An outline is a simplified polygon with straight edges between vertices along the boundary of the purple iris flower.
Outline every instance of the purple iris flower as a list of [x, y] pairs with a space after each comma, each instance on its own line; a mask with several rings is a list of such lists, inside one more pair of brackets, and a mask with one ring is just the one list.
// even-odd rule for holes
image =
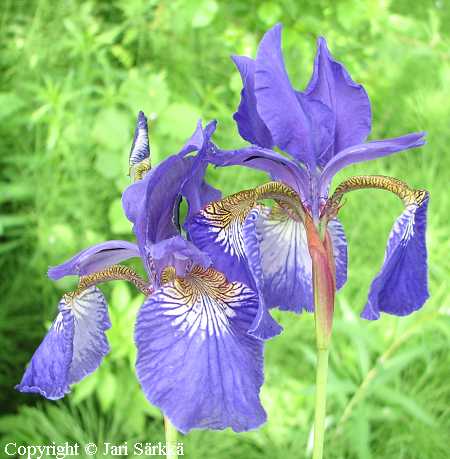
[[[286, 71], [281, 50], [281, 25], [276, 25], [263, 36], [255, 59], [239, 56], [232, 57], [242, 77], [243, 86], [240, 104], [234, 116], [240, 135], [251, 144], [246, 148], [228, 151], [209, 145], [207, 160], [217, 166], [241, 165], [266, 171], [273, 180], [290, 187], [297, 195], [303, 216], [299, 218], [282, 205], [271, 207], [258, 205], [252, 193], [247, 191], [209, 205], [188, 221], [191, 237], [198, 247], [212, 254], [213, 259], [220, 260], [223, 269], [229, 279], [241, 279], [248, 283], [247, 277], [252, 277], [260, 298], [260, 308], [249, 332], [261, 338], [269, 338], [280, 332], [281, 328], [267, 311], [273, 307], [296, 312], [313, 311], [312, 266], [306, 221], [311, 221], [331, 246], [335, 288], [340, 289], [347, 280], [347, 244], [343, 228], [337, 217], [342, 194], [355, 189], [375, 187], [392, 191], [404, 201], [405, 210], [395, 223], [389, 237], [384, 264], [372, 284], [362, 317], [372, 320], [380, 317], [380, 312], [398, 315], [406, 315], [420, 308], [428, 297], [425, 236], [428, 193], [412, 189], [397, 179], [375, 176], [354, 177], [335, 195], [329, 197], [329, 188], [334, 175], [348, 165], [377, 158], [424, 145], [424, 132], [383, 140], [365, 141], [371, 130], [371, 108], [367, 93], [361, 85], [354, 82], [343, 65], [330, 54], [325, 39], [319, 37], [312, 77], [304, 91], [297, 91], [292, 86]], [[267, 196], [277, 200], [277, 193], [273, 192]]]
[[[84, 250], [66, 262], [49, 270], [49, 278], [56, 279], [69, 275], [80, 275], [80, 282], [76, 291], [64, 296], [59, 305], [59, 314], [43, 341], [33, 356], [17, 389], [23, 392], [36, 392], [50, 399], [59, 399], [70, 391], [70, 385], [77, 382], [97, 368], [110, 349], [105, 332], [110, 326], [106, 302], [96, 284], [120, 278], [132, 282], [146, 297], [137, 317], [135, 331], [137, 351], [136, 373], [143, 390], [149, 401], [159, 408], [178, 430], [185, 433], [194, 428], [222, 429], [230, 427], [237, 432], [259, 427], [267, 418], [259, 399], [259, 393], [263, 380], [263, 342], [247, 333], [258, 309], [258, 296], [253, 289], [241, 282], [227, 280], [206, 251], [202, 251], [182, 235], [179, 213], [180, 199], [187, 199], [189, 215], [194, 215], [211, 201], [220, 199], [220, 192], [206, 183], [203, 177], [208, 163], [204, 159], [216, 122], [203, 127], [200, 121], [192, 136], [178, 153], [169, 157], [154, 169], [150, 168], [148, 137], [146, 117], [140, 112], [130, 158], [130, 172], [137, 180], [123, 193], [123, 206], [127, 216], [134, 226], [137, 244], [124, 241], [108, 241]], [[117, 263], [136, 256], [142, 260], [148, 279], [144, 279], [129, 267]]]

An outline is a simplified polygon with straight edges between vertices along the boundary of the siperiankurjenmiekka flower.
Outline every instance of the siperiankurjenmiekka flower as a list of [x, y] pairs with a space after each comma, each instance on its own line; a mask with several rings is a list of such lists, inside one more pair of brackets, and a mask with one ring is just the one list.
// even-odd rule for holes
[[[367, 303], [361, 315], [368, 320], [378, 319], [381, 312], [398, 315], [406, 315], [420, 308], [429, 296], [427, 285], [427, 253], [425, 243], [426, 215], [429, 196], [426, 191], [412, 189], [398, 179], [380, 176], [358, 176], [345, 181], [329, 196], [330, 184], [334, 175], [348, 165], [377, 158], [424, 145], [424, 132], [414, 133], [395, 138], [365, 142], [371, 128], [371, 109], [369, 99], [363, 87], [353, 81], [344, 66], [331, 56], [324, 38], [319, 38], [312, 76], [304, 92], [293, 89], [286, 72], [281, 50], [281, 25], [277, 25], [265, 34], [259, 46], [255, 60], [239, 56], [232, 57], [242, 77], [243, 86], [240, 104], [234, 116], [240, 135], [252, 145], [238, 150], [221, 150], [210, 142], [206, 159], [217, 166], [241, 165], [266, 171], [274, 182], [259, 187], [259, 191], [247, 190], [213, 203], [189, 219], [187, 224], [193, 241], [200, 249], [208, 251], [230, 280], [239, 279], [246, 282], [249, 275], [254, 278], [260, 300], [260, 308], [250, 331], [255, 336], [266, 339], [279, 333], [282, 329], [267, 310], [273, 307], [298, 312], [314, 310], [313, 280], [322, 287], [317, 291], [323, 296], [324, 308], [316, 319], [330, 332], [335, 290], [343, 286], [347, 278], [347, 244], [343, 228], [337, 217], [342, 196], [349, 191], [365, 188], [379, 188], [393, 192], [402, 199], [405, 209], [394, 225], [389, 237], [383, 266], [371, 285]], [[256, 206], [260, 197], [274, 199], [277, 203], [273, 208]], [[274, 151], [275, 146], [291, 158]]]
[[[258, 397], [263, 380], [263, 342], [247, 333], [258, 308], [258, 297], [253, 290], [241, 282], [229, 282], [207, 253], [182, 237], [178, 213], [181, 198], [187, 200], [190, 215], [195, 214], [210, 201], [220, 199], [220, 192], [203, 181], [206, 164], [202, 159], [216, 124], [211, 122], [203, 129], [200, 121], [193, 135], [179, 152], [151, 170], [146, 117], [140, 112], [130, 157], [130, 174], [137, 180], [123, 193], [123, 204], [126, 215], [133, 224], [138, 245], [125, 241], [107, 241], [84, 250], [68, 261], [49, 270], [49, 277], [56, 280], [68, 275], [80, 276], [78, 289], [65, 295], [59, 304], [59, 313], [45, 338], [34, 354], [17, 389], [23, 392], [36, 392], [49, 399], [59, 399], [70, 391], [70, 386], [95, 370], [109, 350], [106, 331], [110, 326], [106, 301], [96, 284], [120, 278], [131, 282], [147, 297], [137, 316], [135, 331], [137, 351], [136, 373], [145, 395], [182, 433], [194, 428], [222, 429], [230, 426], [234, 431], [243, 431], [258, 427], [267, 417]], [[139, 256], [145, 267], [149, 280], [142, 279], [132, 268], [116, 263]]]

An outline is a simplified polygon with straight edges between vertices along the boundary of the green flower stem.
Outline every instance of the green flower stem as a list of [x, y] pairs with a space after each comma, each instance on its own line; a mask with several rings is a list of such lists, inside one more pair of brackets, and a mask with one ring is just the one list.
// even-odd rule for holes
[[329, 347], [331, 338], [334, 308], [335, 285], [334, 261], [331, 241], [329, 235], [323, 227], [316, 228], [311, 219], [306, 219], [305, 224], [308, 241], [308, 247], [312, 262], [312, 270], [314, 301], [317, 357], [315, 413], [314, 428], [314, 440], [313, 459], [322, 459], [323, 455], [325, 430], [326, 404], [327, 382]]
[[167, 449], [167, 453], [166, 455], [167, 459], [178, 459], [177, 448], [176, 449], [178, 433], [176, 429], [172, 424], [168, 418], [164, 415], [165, 437]]
[[314, 432], [314, 442], [313, 459], [322, 459], [323, 455], [324, 438], [325, 430], [326, 404], [327, 377], [328, 371], [328, 363], [329, 349], [318, 349], [317, 357], [316, 380], [315, 409]]

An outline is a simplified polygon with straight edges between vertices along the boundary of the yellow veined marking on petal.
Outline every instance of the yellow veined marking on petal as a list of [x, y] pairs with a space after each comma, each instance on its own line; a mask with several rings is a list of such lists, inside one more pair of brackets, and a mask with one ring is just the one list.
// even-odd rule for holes
[[163, 285], [172, 282], [176, 279], [176, 271], [175, 267], [171, 266], [166, 266], [168, 267], [164, 268], [160, 276], [160, 283]]
[[249, 190], [244, 190], [229, 196], [219, 201], [215, 201], [211, 203], [203, 209], [202, 214], [209, 220], [213, 226], [223, 229], [227, 229], [235, 222], [242, 224], [250, 211], [254, 208], [258, 201], [265, 199], [274, 199], [283, 209], [288, 210], [288, 215], [303, 219], [304, 211], [299, 195], [290, 187], [280, 182], [273, 181]]
[[113, 265], [101, 271], [95, 272], [85, 276], [81, 276], [79, 282], [77, 289], [73, 292], [66, 294], [67, 297], [72, 299], [77, 296], [85, 290], [90, 287], [104, 282], [116, 280], [125, 280], [133, 284], [140, 291], [147, 296], [152, 293], [152, 289], [142, 277], [133, 269], [129, 267], [121, 265]]
[[276, 201], [276, 203], [270, 210], [270, 218], [276, 220], [280, 222], [284, 222], [289, 219], [293, 220], [297, 222], [301, 222], [297, 213], [295, 213], [291, 207], [284, 202]]
[[148, 158], [147, 158], [142, 161], [136, 165], [131, 165], [129, 171], [129, 175], [136, 181], [143, 179], [148, 171], [152, 170], [151, 169], [150, 159]]
[[102, 292], [97, 288], [92, 286], [81, 291], [76, 291], [67, 293], [63, 296], [62, 300], [66, 306], [70, 307], [70, 308], [77, 318], [82, 317], [85, 313], [86, 307], [95, 305], [97, 307], [105, 303], [106, 301]]
[[241, 230], [243, 222], [251, 210], [256, 204], [256, 202], [254, 190], [245, 190], [218, 201], [215, 201], [207, 205], [201, 212], [214, 234], [215, 241], [219, 244], [223, 246], [225, 251], [242, 259], [245, 257]]
[[207, 295], [213, 299], [222, 301], [227, 298], [234, 289], [233, 283], [228, 283], [224, 275], [213, 268], [204, 268], [196, 264], [189, 273], [184, 277], [178, 277], [177, 280], [178, 284], [183, 290], [188, 291], [192, 297], [196, 297], [200, 295]]
[[185, 320], [189, 323], [191, 328], [203, 327], [210, 334], [225, 333], [223, 332], [231, 333], [229, 319], [235, 315], [234, 308], [238, 306], [242, 300], [241, 296], [244, 288], [243, 284], [236, 282], [228, 282], [223, 274], [213, 268], [204, 268], [196, 264], [189, 273], [184, 277], [177, 276], [171, 283], [165, 286], [167, 293], [172, 300], [181, 307], [188, 307], [185, 313]]
[[245, 190], [229, 196], [219, 201], [215, 201], [207, 205], [203, 211], [203, 213], [211, 223], [214, 226], [221, 228], [226, 228], [234, 221], [243, 222], [252, 208], [255, 206], [256, 202], [254, 190]]
[[258, 187], [254, 189], [257, 200], [266, 199], [273, 199], [278, 203], [280, 207], [287, 211], [290, 217], [299, 221], [304, 221], [305, 217], [305, 211], [300, 197], [297, 192], [290, 187], [280, 182], [272, 181]]
[[242, 226], [250, 211], [258, 205], [258, 201], [266, 199], [274, 199], [284, 211], [284, 214], [297, 221], [304, 221], [305, 213], [300, 197], [292, 188], [280, 182], [273, 181], [249, 190], [244, 190], [218, 201], [215, 201], [206, 206], [200, 213], [208, 223], [214, 236], [215, 242], [221, 245], [226, 252], [241, 259], [245, 259], [245, 252], [242, 234]]
[[403, 202], [405, 206], [413, 204], [420, 206], [423, 202], [428, 194], [426, 190], [416, 190], [411, 188], [404, 182], [396, 178], [378, 175], [371, 176], [365, 175], [351, 177], [340, 184], [329, 199], [323, 213], [333, 217], [339, 209], [343, 195], [348, 192], [360, 189], [370, 189], [368, 188], [388, 190], [398, 196]]
[[287, 198], [290, 200], [295, 201], [300, 200], [299, 195], [289, 186], [277, 181], [271, 181], [259, 186], [254, 189], [257, 199], [263, 199], [267, 198], [280, 199]]
[[413, 190], [413, 195], [412, 197], [414, 201], [414, 203], [420, 206], [422, 205], [422, 204], [425, 200], [428, 194], [428, 191], [423, 189], [415, 189], [417, 190]]
[[302, 215], [304, 211], [299, 195], [290, 187], [280, 182], [272, 181], [259, 186], [254, 189], [244, 190], [218, 201], [213, 202], [207, 206], [204, 210], [208, 217], [219, 226], [226, 227], [233, 218], [243, 222], [250, 211], [256, 204], [257, 201], [265, 199], [274, 199], [284, 208], [289, 208], [298, 215]]

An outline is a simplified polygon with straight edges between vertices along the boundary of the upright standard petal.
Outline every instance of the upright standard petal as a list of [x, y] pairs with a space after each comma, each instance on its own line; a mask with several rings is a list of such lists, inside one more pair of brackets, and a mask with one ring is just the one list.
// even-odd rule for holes
[[224, 273], [229, 281], [238, 280], [248, 285], [252, 286], [252, 281], [247, 268], [244, 244], [242, 234], [242, 225], [249, 212], [256, 203], [254, 195], [251, 191], [242, 191], [218, 201], [212, 202], [186, 222], [186, 229], [192, 242], [198, 247], [210, 255], [214, 267]]
[[194, 167], [190, 178], [182, 185], [181, 193], [188, 203], [188, 213], [185, 219], [188, 219], [206, 206], [209, 202], [220, 200], [223, 194], [217, 189], [207, 183], [204, 179], [207, 166], [207, 163], [203, 161], [199, 161], [198, 165]]
[[323, 103], [331, 109], [333, 116], [333, 133], [334, 141], [332, 147], [323, 152], [319, 160], [319, 165], [324, 166], [333, 155], [351, 146], [364, 142], [370, 132], [371, 126], [371, 110], [369, 98], [363, 86], [354, 82], [343, 65], [335, 60], [328, 50], [325, 39], [320, 37], [317, 44], [317, 51], [314, 64], [313, 74], [305, 92], [311, 97]]
[[329, 161], [323, 170], [320, 177], [320, 195], [325, 197], [328, 193], [328, 189], [332, 179], [336, 173], [348, 165], [371, 160], [405, 150], [421, 146], [425, 143], [424, 137], [425, 133], [422, 132], [418, 133], [414, 133], [395, 138], [368, 142], [350, 147], [340, 152]]
[[129, 157], [129, 163], [130, 167], [136, 166], [150, 156], [150, 152], [148, 134], [148, 130], [147, 119], [141, 110], [138, 115], [133, 141]]
[[69, 275], [84, 276], [101, 270], [107, 267], [127, 259], [140, 256], [139, 250], [137, 245], [126, 241], [116, 240], [111, 240], [95, 245], [82, 251], [67, 261], [55, 267], [51, 267], [48, 271], [48, 275], [51, 279], [56, 280]]
[[146, 300], [138, 314], [135, 332], [135, 339], [138, 351], [136, 367], [138, 378], [146, 396], [151, 403], [160, 408], [179, 431], [186, 433], [194, 428], [223, 429], [229, 427], [238, 432], [259, 427], [267, 418], [259, 399], [259, 393], [263, 380], [263, 343], [246, 333], [257, 310], [257, 298], [253, 291], [239, 282], [228, 283], [222, 274], [215, 270], [196, 267], [184, 278], [178, 278], [162, 287]]
[[[333, 114], [330, 108], [319, 100], [315, 100], [310, 96], [301, 92], [296, 92], [297, 99], [307, 114], [309, 125], [309, 146], [318, 166], [322, 166], [324, 163], [324, 159], [323, 159], [332, 148], [334, 139], [333, 137], [334, 131]], [[314, 175], [314, 169], [311, 169], [309, 174]]]
[[136, 181], [125, 189], [122, 195], [122, 206], [125, 214], [128, 220], [134, 224], [135, 224], [138, 216], [142, 208], [145, 198], [145, 191], [148, 183], [156, 169], [152, 169], [145, 175], [143, 179]]
[[[183, 184], [181, 188], [181, 193], [188, 203], [188, 211], [187, 220], [210, 202], [220, 199], [222, 195], [220, 191], [208, 184], [205, 180], [205, 175], [208, 164], [207, 158], [209, 150], [212, 146], [210, 139], [216, 128], [216, 121], [211, 121], [203, 130], [200, 125], [201, 141], [200, 134], [194, 134], [194, 138], [198, 141], [189, 143], [186, 145], [194, 144], [198, 153], [194, 158], [186, 158], [186, 161], [191, 161], [191, 171], [190, 175]], [[191, 151], [185, 146], [181, 152], [186, 152]]]
[[162, 240], [177, 235], [179, 231], [175, 216], [180, 197], [181, 186], [189, 175], [191, 170], [190, 161], [176, 155], [168, 158], [161, 163], [154, 169], [141, 181], [128, 187], [123, 196], [123, 205], [127, 215], [134, 217], [134, 224], [133, 228], [142, 254], [145, 255], [145, 247]]
[[214, 132], [217, 124], [216, 121], [210, 122], [204, 130], [202, 124], [202, 119], [199, 119], [196, 127], [191, 137], [187, 140], [182, 148], [177, 155], [183, 157], [187, 155], [192, 152], [201, 150], [205, 144], [205, 140], [210, 138]]
[[240, 73], [243, 85], [241, 93], [241, 100], [238, 109], [234, 114], [233, 117], [237, 124], [239, 132], [242, 138], [253, 144], [266, 148], [272, 148], [274, 144], [270, 132], [258, 114], [256, 105], [255, 88], [255, 61], [245, 56], [233, 56], [232, 58]]
[[[177, 155], [171, 156], [162, 162], [146, 176], [143, 180], [132, 185], [125, 190], [122, 200], [124, 209], [127, 216], [134, 224], [134, 229], [141, 251], [145, 254], [145, 247], [170, 237], [176, 236], [179, 232], [177, 217], [179, 203], [182, 195], [188, 200], [190, 214], [202, 207], [211, 199], [220, 198], [220, 192], [204, 182], [204, 176], [207, 164], [205, 157], [205, 150], [209, 144], [209, 140], [215, 128], [215, 121], [207, 125], [203, 131], [200, 122], [194, 133]], [[194, 151], [198, 151], [197, 156], [193, 157], [187, 155]]]
[[401, 316], [407, 315], [422, 307], [429, 296], [427, 273], [427, 254], [425, 237], [426, 229], [426, 216], [429, 198], [428, 193], [420, 204], [409, 204], [395, 223], [390, 234], [385, 255], [384, 263], [380, 271], [371, 284], [367, 303], [361, 315], [365, 319], [374, 320], [380, 318], [380, 312]]
[[[186, 175], [176, 175], [177, 181], [173, 183], [177, 196], [172, 197], [173, 202], [176, 202], [179, 190], [186, 179], [189, 175], [187, 170], [194, 167], [195, 173], [192, 182], [197, 183], [200, 179], [200, 175], [205, 172], [206, 166], [205, 164], [201, 170], [201, 162], [191, 162], [194, 158], [185, 158], [189, 153], [205, 149], [215, 129], [216, 123], [211, 121], [203, 130], [201, 119], [199, 120], [194, 132], [177, 154], [172, 156], [158, 165], [156, 169], [149, 171], [143, 180], [140, 180], [128, 187], [123, 194], [122, 198], [122, 202], [125, 214], [130, 221], [135, 225], [138, 215], [149, 210], [144, 209], [148, 187], [153, 187], [155, 183], [160, 183], [159, 188], [163, 187], [166, 183], [161, 181], [161, 176], [165, 170], [175, 168], [183, 168], [182, 165], [186, 168]], [[205, 183], [204, 180], [198, 184], [201, 189], [197, 194], [202, 195], [203, 193], [217, 197], [219, 192]], [[188, 198], [196, 199], [201, 202], [201, 198], [194, 194], [193, 187], [186, 186]], [[155, 209], [156, 214], [159, 211]]]
[[57, 399], [61, 398], [70, 391], [70, 385], [79, 381], [84, 377], [94, 371], [100, 364], [103, 358], [109, 351], [109, 346], [104, 332], [111, 327], [108, 315], [106, 301], [98, 288], [92, 287], [75, 297], [64, 296], [59, 305], [59, 313], [43, 341], [34, 354], [27, 368], [20, 384], [15, 388], [23, 392], [37, 393], [49, 399]]
[[187, 161], [183, 158], [177, 155], [168, 158], [158, 165], [153, 171], [150, 176], [146, 176], [143, 181], [145, 185], [144, 198], [137, 213], [134, 229], [138, 242], [138, 244], [141, 249], [164, 239], [178, 235], [179, 230], [174, 221], [174, 216], [175, 206], [179, 198], [181, 187], [183, 183], [189, 175], [191, 170], [191, 161]]
[[273, 141], [281, 150], [285, 151], [295, 158], [307, 164], [314, 170], [316, 163], [316, 158], [311, 143], [311, 122], [304, 106], [304, 99], [298, 97], [289, 80], [284, 63], [281, 48], [281, 26], [279, 23], [265, 34], [259, 46], [256, 60], [255, 83], [255, 93], [257, 104], [257, 110], [261, 118], [270, 131]]

